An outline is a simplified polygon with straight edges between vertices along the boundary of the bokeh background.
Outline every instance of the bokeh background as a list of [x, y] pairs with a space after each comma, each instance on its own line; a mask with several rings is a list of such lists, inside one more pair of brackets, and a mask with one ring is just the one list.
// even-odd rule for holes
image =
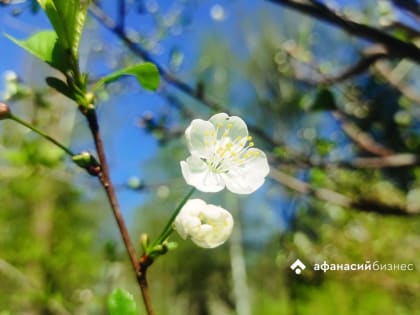
[[[179, 162], [189, 155], [182, 134], [193, 118], [206, 119], [218, 111], [240, 116], [247, 122], [257, 147], [264, 149], [268, 154], [272, 171], [264, 186], [255, 194], [239, 197], [230, 193], [195, 194], [209, 202], [222, 205], [235, 215], [235, 230], [229, 242], [214, 250], [201, 249], [173, 234], [180, 247], [156, 261], [148, 273], [157, 314], [225, 315], [366, 314], [420, 314], [420, 171], [419, 167], [420, 133], [419, 62], [388, 53], [380, 42], [344, 31], [350, 24], [336, 27], [284, 5], [295, 1], [127, 0], [123, 1], [93, 1], [81, 46], [81, 65], [93, 81], [116, 69], [146, 60], [157, 62], [166, 71], [157, 93], [144, 91], [132, 77], [111, 84], [99, 93], [99, 117], [114, 182], [131, 234], [139, 250], [139, 235], [144, 232], [154, 236], [159, 233], [175, 206], [189, 190], [181, 175]], [[105, 314], [106, 298], [114, 288], [121, 287], [135, 295], [142, 313], [141, 298], [111, 212], [96, 180], [72, 164], [59, 149], [13, 122], [1, 121], [0, 129], [0, 314]], [[16, 114], [69, 145], [74, 151], [95, 150], [85, 122], [74, 104], [45, 85], [45, 78], [54, 74], [52, 70], [17, 47], [2, 35], [0, 39], [0, 101], [7, 102]], [[345, 19], [371, 26], [401, 42], [415, 46], [420, 44], [420, 13], [418, 1], [296, 1], [325, 12], [324, 4]], [[35, 1], [0, 1], [0, 31], [24, 39], [38, 30], [49, 28], [47, 19]], [[312, 265], [325, 262], [338, 264], [376, 262], [383, 264], [414, 264], [414, 271], [312, 271]], [[298, 258], [309, 267], [297, 276], [289, 267]]]

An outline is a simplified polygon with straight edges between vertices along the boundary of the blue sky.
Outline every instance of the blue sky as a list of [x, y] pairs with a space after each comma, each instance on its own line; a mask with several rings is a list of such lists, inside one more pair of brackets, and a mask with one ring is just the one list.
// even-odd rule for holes
[[[155, 93], [144, 91], [135, 85], [135, 80], [127, 79], [127, 83], [135, 88], [126, 89], [123, 94], [100, 104], [98, 110], [103, 132], [113, 179], [116, 185], [124, 184], [130, 176], [143, 176], [142, 171], [143, 163], [154, 156], [157, 152], [158, 146], [154, 138], [139, 128], [136, 123], [139, 117], [146, 111], [161, 113], [166, 107], [163, 100]], [[211, 34], [215, 39], [219, 33], [229, 38], [232, 42], [232, 47], [237, 47], [239, 52], [243, 47], [240, 34], [241, 19], [252, 17], [261, 7], [265, 8], [265, 14], [273, 16], [279, 12], [279, 7], [264, 1], [217, 1], [210, 0], [196, 2], [200, 3], [188, 10], [189, 22], [181, 34], [170, 34], [161, 40], [156, 50], [152, 51], [153, 57], [162, 65], [167, 65], [171, 51], [175, 48], [181, 48], [184, 55], [184, 61], [177, 75], [194, 87], [195, 81], [190, 72], [198, 59], [200, 51], [200, 45], [206, 35]], [[25, 38], [39, 29], [51, 28], [43, 12], [33, 15], [26, 9], [18, 18], [11, 15], [12, 8], [0, 8], [0, 33], [8, 33], [18, 38]], [[109, 60], [99, 58], [97, 62], [91, 57], [92, 41], [88, 34], [95, 34], [103, 41], [105, 50], [118, 48], [120, 44], [117, 38], [105, 29], [100, 27], [94, 31], [86, 30], [81, 49], [84, 58], [84, 62], [95, 75], [104, 74], [110, 71]], [[7, 70], [13, 70], [23, 77], [27, 72], [27, 61], [31, 58], [28, 54], [4, 37], [0, 35], [0, 75]], [[145, 194], [131, 191], [127, 189], [119, 189], [118, 194], [125, 214], [129, 215], [145, 199]], [[150, 36], [154, 31], [153, 20], [147, 15], [139, 15], [135, 13], [129, 13], [127, 17], [127, 26], [140, 30], [143, 35]], [[93, 150], [92, 143], [75, 140], [71, 145], [74, 151]], [[104, 1], [105, 10], [109, 12], [116, 12], [113, 1]], [[156, 3], [165, 4], [161, 9], [165, 13], [172, 2], [158, 1]], [[81, 116], [76, 122], [75, 129], [79, 128], [84, 122]], [[361, 2], [347, 1], [337, 1], [341, 3], [357, 5]], [[3, 80], [0, 80], [0, 92], [4, 87]], [[89, 28], [93, 25], [97, 25], [96, 21], [92, 19]], [[41, 86], [43, 81], [42, 76], [39, 80]], [[148, 0], [149, 6], [154, 1]], [[146, 179], [152, 183], [154, 179]], [[247, 22], [254, 23], [253, 19]]]
[[[113, 179], [116, 185], [122, 185], [130, 176], [137, 176], [142, 177], [142, 163], [154, 155], [158, 147], [154, 138], [147, 134], [136, 125], [137, 120], [144, 112], [149, 111], [158, 113], [164, 110], [163, 101], [159, 96], [151, 92], [146, 92], [138, 88], [134, 88], [100, 105], [98, 109], [106, 144]], [[190, 23], [180, 35], [169, 35], [160, 42], [158, 52], [153, 52], [153, 56], [161, 65], [166, 65], [169, 59], [169, 54], [174, 47], [182, 47], [184, 59], [179, 76], [187, 74], [195, 63], [187, 60], [196, 60], [199, 52], [199, 44], [206, 33], [228, 32], [233, 30], [235, 23], [234, 17], [242, 10], [253, 9], [256, 5], [256, 1], [248, 1], [246, 5], [239, 6], [237, 1], [225, 2], [224, 6], [219, 5], [219, 1], [204, 1], [189, 13]], [[26, 38], [38, 30], [51, 28], [43, 12], [33, 15], [24, 3], [20, 5], [0, 9], [0, 33], [7, 33], [19, 39]], [[0, 36], [0, 75], [9, 70], [13, 70], [23, 78], [28, 74], [28, 63], [32, 57], [3, 36]], [[120, 189], [118, 193], [124, 211], [127, 215], [140, 204], [144, 197], [143, 193], [133, 192], [127, 189]], [[142, 34], [153, 34], [153, 21], [145, 15], [141, 15], [130, 13], [127, 17], [127, 25], [131, 27], [142, 21]], [[119, 47], [118, 39], [103, 28], [99, 28], [99, 35], [107, 47]], [[108, 64], [92, 63], [89, 58], [89, 70], [101, 74], [107, 73], [109, 69]], [[73, 151], [93, 150], [92, 144], [75, 140], [71, 145]], [[85, 46], [91, 45], [90, 39], [85, 36], [82, 43], [81, 53], [85, 54], [86, 50]], [[105, 2], [104, 10], [114, 13], [113, 2]], [[18, 17], [14, 17], [11, 13], [14, 8], [23, 8], [22, 12]], [[85, 123], [82, 118], [77, 118], [75, 128]], [[4, 90], [4, 80], [0, 79], [0, 91]], [[43, 80], [41, 76], [37, 85], [44, 86]], [[164, 13], [168, 8], [164, 6], [160, 8]], [[190, 85], [195, 85], [193, 80]]]

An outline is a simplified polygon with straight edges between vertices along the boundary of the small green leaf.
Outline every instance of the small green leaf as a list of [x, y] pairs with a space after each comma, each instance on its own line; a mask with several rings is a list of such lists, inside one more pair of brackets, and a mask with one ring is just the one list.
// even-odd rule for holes
[[334, 95], [330, 90], [325, 88], [320, 88], [322, 89], [319, 89], [315, 97], [315, 99], [310, 109], [316, 111], [337, 110], [335, 102]]
[[154, 91], [159, 87], [160, 77], [158, 68], [154, 64], [149, 62], [145, 62], [140, 64], [122, 69], [115, 72], [107, 76], [100, 79], [95, 85], [93, 89], [95, 90], [105, 84], [115, 81], [121, 77], [121, 76], [128, 75], [136, 76], [137, 80], [143, 88]]
[[71, 50], [73, 56], [77, 58], [79, 44], [81, 35], [86, 18], [89, 1], [79, 0], [37, 0], [47, 15], [52, 25], [58, 36], [59, 41], [62, 46]]
[[132, 295], [124, 290], [119, 288], [114, 290], [111, 294], [108, 299], [108, 311], [109, 315], [138, 315], [137, 310], [136, 304]]
[[57, 78], [53, 77], [48, 77], [47, 76], [46, 81], [48, 85], [69, 98], [74, 100], [75, 99], [73, 94], [71, 90], [67, 84], [63, 81]]
[[68, 70], [66, 49], [57, 41], [57, 34], [53, 31], [40, 31], [25, 40], [19, 40], [7, 34], [5, 36], [19, 46], [38, 58], [64, 73]]
[[154, 91], [155, 90], [159, 87], [160, 79], [159, 71], [155, 64], [149, 63], [143, 63], [145, 64], [138, 65], [134, 67], [130, 70], [129, 74], [135, 75], [141, 86], [146, 89]]

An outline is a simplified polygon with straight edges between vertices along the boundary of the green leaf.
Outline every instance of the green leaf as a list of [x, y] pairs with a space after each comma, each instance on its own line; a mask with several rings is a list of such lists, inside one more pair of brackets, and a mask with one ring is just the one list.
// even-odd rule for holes
[[57, 69], [64, 73], [68, 70], [67, 55], [66, 50], [57, 40], [57, 34], [53, 31], [40, 31], [25, 40], [19, 40], [7, 34], [4, 35], [16, 44], [35, 56]]
[[109, 315], [137, 315], [137, 308], [134, 299], [132, 295], [126, 291], [122, 289], [115, 289], [111, 294], [108, 299], [108, 311]]
[[73, 100], [75, 100], [75, 98], [71, 90], [67, 84], [63, 81], [57, 78], [53, 77], [47, 77], [46, 80], [47, 84], [62, 94]]
[[311, 107], [309, 108], [312, 110], [319, 111], [334, 110], [338, 109], [336, 107], [334, 95], [330, 90], [325, 88], [320, 88], [322, 89], [319, 89], [315, 97], [315, 99]]
[[75, 57], [78, 55], [78, 51], [81, 35], [86, 18], [89, 1], [85, 0], [37, 0], [47, 15], [52, 25], [58, 36], [60, 44], [66, 48], [71, 50], [73, 56]]
[[156, 90], [159, 86], [160, 81], [160, 77], [158, 68], [154, 64], [149, 62], [145, 62], [140, 64], [122, 69], [115, 72], [107, 76], [100, 79], [95, 85], [93, 89], [95, 90], [103, 85], [117, 80], [122, 76], [126, 75], [130, 75], [135, 76], [142, 87], [148, 90]]

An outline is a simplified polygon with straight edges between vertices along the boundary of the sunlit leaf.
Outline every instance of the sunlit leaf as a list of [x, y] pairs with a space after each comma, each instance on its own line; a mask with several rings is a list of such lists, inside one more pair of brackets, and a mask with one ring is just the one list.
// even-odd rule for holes
[[130, 75], [135, 76], [142, 87], [148, 90], [154, 91], [159, 87], [160, 79], [159, 71], [157, 67], [152, 63], [146, 62], [140, 64], [122, 69], [115, 72], [107, 76], [100, 79], [95, 85], [94, 89], [98, 88], [105, 84], [115, 81], [122, 76], [126, 75]]
[[58, 36], [60, 43], [66, 48], [71, 50], [73, 56], [77, 56], [80, 39], [87, 13], [88, 5], [88, 1], [78, 0], [37, 0], [46, 13], [52, 25]]
[[111, 315], [137, 315], [137, 309], [136, 304], [132, 295], [124, 290], [119, 288], [114, 290], [111, 294], [108, 299], [108, 313]]
[[7, 34], [4, 35], [16, 44], [35, 56], [40, 59], [47, 63], [53, 67], [65, 73], [68, 68], [66, 60], [66, 49], [58, 42], [57, 38], [57, 34], [53, 31], [40, 31], [25, 40], [19, 40]]

